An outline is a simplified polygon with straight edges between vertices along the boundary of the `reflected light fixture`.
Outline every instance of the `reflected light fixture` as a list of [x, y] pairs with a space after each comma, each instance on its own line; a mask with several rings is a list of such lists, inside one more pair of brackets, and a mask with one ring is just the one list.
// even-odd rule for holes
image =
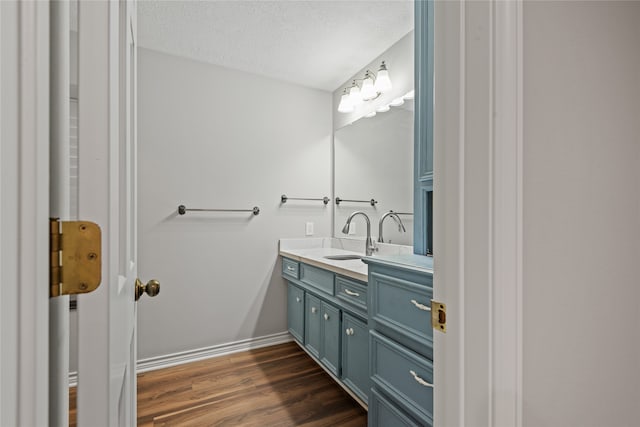
[[[392, 86], [391, 82], [385, 61], [382, 61], [377, 76], [371, 71], [367, 70], [363, 79], [354, 79], [351, 87], [344, 89], [338, 108], [338, 112], [348, 113], [353, 112], [355, 108], [362, 104], [365, 101], [369, 101], [377, 98], [380, 94], [391, 90]], [[363, 82], [359, 85], [357, 81]]]

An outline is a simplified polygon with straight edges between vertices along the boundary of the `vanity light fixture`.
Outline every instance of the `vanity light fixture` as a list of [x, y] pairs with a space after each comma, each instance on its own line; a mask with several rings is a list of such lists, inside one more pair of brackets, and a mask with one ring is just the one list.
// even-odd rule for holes
[[354, 111], [354, 106], [351, 101], [350, 96], [347, 92], [347, 89], [345, 88], [338, 107], [338, 111], [344, 113], [349, 113]]
[[392, 85], [387, 68], [384, 60], [382, 63], [378, 71], [377, 77], [375, 81], [375, 87], [376, 91], [380, 93], [384, 93], [392, 89]]
[[375, 99], [380, 94], [376, 90], [375, 85], [373, 74], [367, 69], [364, 79], [362, 83], [362, 87], [361, 92], [363, 100], [367, 101]]
[[349, 100], [354, 107], [362, 104], [364, 100], [363, 99], [360, 88], [357, 84], [356, 80], [354, 80], [352, 85], [350, 89], [349, 90]]
[[[345, 88], [338, 107], [338, 112], [348, 113], [353, 112], [355, 108], [360, 105], [365, 101], [369, 101], [377, 98], [382, 93], [389, 91], [392, 87], [391, 82], [385, 61], [383, 60], [376, 76], [372, 71], [367, 70], [363, 79], [354, 79], [350, 88]], [[362, 82], [359, 86], [358, 81]]]

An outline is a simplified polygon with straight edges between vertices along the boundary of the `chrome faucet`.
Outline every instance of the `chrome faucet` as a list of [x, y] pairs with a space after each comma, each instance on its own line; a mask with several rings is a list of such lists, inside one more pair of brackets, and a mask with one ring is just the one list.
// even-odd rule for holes
[[371, 226], [369, 218], [365, 212], [361, 211], [356, 211], [349, 215], [345, 225], [342, 230], [342, 233], [348, 234], [351, 222], [354, 217], [359, 214], [364, 216], [366, 221], [367, 233], [366, 241], [365, 252], [367, 256], [371, 256], [375, 248], [374, 244], [371, 238]]
[[390, 216], [395, 220], [398, 225], [398, 231], [406, 232], [404, 225], [398, 214], [392, 211], [389, 211], [382, 215], [379, 221], [379, 230], [377, 242], [384, 243], [383, 234], [383, 223], [386, 218]]

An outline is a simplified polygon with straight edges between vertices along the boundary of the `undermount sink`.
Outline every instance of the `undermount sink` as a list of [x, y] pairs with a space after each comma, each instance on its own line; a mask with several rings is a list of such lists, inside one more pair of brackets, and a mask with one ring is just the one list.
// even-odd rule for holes
[[352, 260], [361, 259], [365, 256], [362, 255], [350, 254], [346, 254], [342, 255], [328, 255], [323, 257], [330, 260]]

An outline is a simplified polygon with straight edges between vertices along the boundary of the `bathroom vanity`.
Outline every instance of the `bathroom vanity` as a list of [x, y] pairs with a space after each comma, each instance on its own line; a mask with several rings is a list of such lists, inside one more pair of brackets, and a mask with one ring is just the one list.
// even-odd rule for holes
[[341, 385], [368, 410], [370, 426], [431, 426], [433, 407], [433, 351], [430, 306], [432, 295], [432, 258], [413, 255], [410, 247], [393, 245], [379, 245], [381, 253], [371, 257], [363, 256], [364, 245], [362, 241], [345, 239], [294, 239], [281, 241], [282, 274], [287, 283], [287, 309], [288, 329], [300, 346], [309, 354]]

